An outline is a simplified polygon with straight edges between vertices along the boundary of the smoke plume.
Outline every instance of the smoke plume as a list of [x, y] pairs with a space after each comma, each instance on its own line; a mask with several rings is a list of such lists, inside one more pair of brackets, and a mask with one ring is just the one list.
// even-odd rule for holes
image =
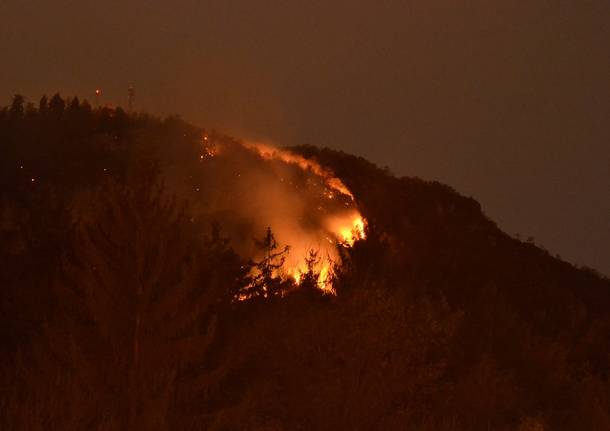
[[328, 290], [332, 288], [327, 281], [328, 273], [332, 263], [341, 263], [337, 247], [348, 247], [364, 236], [364, 221], [356, 206], [351, 192], [331, 171], [310, 160], [287, 150], [256, 142], [237, 142], [205, 135], [201, 139], [196, 169], [190, 172], [189, 182], [194, 191], [193, 206], [196, 217], [209, 222], [214, 221], [219, 223], [225, 236], [230, 238], [232, 247], [245, 258], [257, 260], [262, 253], [253, 240], [263, 238], [267, 227], [271, 228], [279, 245], [290, 247], [281, 276], [294, 278], [297, 282], [306, 268], [305, 259], [310, 251], [315, 251], [321, 259], [318, 269], [320, 276], [318, 280], [319, 287]]

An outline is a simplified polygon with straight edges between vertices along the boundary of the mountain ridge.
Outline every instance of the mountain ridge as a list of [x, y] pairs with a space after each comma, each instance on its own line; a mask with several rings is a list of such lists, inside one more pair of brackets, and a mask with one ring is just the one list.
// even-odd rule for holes
[[[348, 245], [335, 244], [339, 257], [332, 276], [335, 295], [318, 290], [315, 264], [307, 269], [301, 282], [277, 276], [291, 238], [273, 237], [273, 224], [262, 239], [260, 214], [235, 206], [207, 213], [196, 210], [218, 200], [237, 205], [279, 191], [294, 202], [303, 194], [303, 212], [317, 229], [320, 210], [352, 203], [346, 195], [338, 204], [316, 194], [325, 187], [312, 172], [260, 159], [245, 149], [223, 156], [222, 148], [242, 148], [236, 139], [188, 124], [175, 117], [163, 119], [116, 109], [99, 108], [57, 95], [36, 108], [17, 98], [0, 112], [0, 145], [5, 155], [0, 162], [0, 258], [1, 383], [0, 404], [6, 413], [0, 420], [4, 429], [262, 429], [519, 430], [601, 430], [610, 428], [610, 280], [592, 270], [575, 267], [550, 255], [547, 251], [502, 232], [483, 212], [479, 203], [438, 182], [395, 176], [362, 158], [326, 148], [303, 146], [288, 149], [331, 170], [354, 195], [354, 203], [366, 222], [365, 236]], [[236, 242], [259, 238], [265, 253], [248, 259], [235, 251]], [[261, 184], [267, 188], [252, 197], [247, 192]], [[239, 190], [242, 195], [226, 196], [225, 190]]]

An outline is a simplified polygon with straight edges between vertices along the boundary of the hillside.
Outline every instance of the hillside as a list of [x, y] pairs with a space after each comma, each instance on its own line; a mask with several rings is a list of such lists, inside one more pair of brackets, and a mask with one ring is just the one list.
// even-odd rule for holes
[[[267, 156], [230, 137], [187, 124], [176, 117], [163, 119], [104, 108], [56, 95], [34, 107], [18, 97], [0, 112], [0, 286], [1, 429], [22, 430], [44, 429], [385, 430], [610, 430], [610, 280], [591, 270], [572, 266], [530, 242], [522, 242], [501, 231], [473, 198], [465, 198], [446, 185], [409, 177], [400, 178], [359, 157], [324, 148], [294, 147]], [[349, 225], [352, 237], [335, 232], [334, 221], [355, 215], [362, 224]], [[295, 255], [311, 252], [291, 270]]]

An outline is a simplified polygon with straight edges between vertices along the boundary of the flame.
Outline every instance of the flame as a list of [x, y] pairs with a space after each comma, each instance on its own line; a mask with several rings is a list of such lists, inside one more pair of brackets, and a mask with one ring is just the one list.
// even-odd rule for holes
[[[315, 191], [319, 188], [319, 206], [315, 208], [306, 207], [305, 198], [300, 202], [301, 189], [288, 178], [278, 174], [277, 180], [282, 183], [282, 187], [289, 189], [293, 187], [290, 198], [304, 205], [306, 213], [314, 213], [319, 225], [319, 231], [313, 233], [299, 225], [298, 220], [285, 220], [284, 226], [277, 228], [270, 223], [278, 241], [282, 244], [290, 245], [290, 252], [279, 275], [286, 279], [291, 278], [296, 285], [300, 285], [308, 271], [307, 256], [312, 250], [318, 253], [319, 259], [316, 263], [314, 269], [317, 276], [317, 287], [322, 291], [329, 294], [336, 294], [332, 284], [333, 265], [341, 265], [338, 247], [352, 247], [357, 241], [365, 238], [365, 220], [356, 206], [353, 194], [341, 180], [329, 169], [312, 160], [307, 159], [300, 155], [266, 144], [254, 142], [239, 142], [242, 146], [251, 151], [257, 156], [266, 161], [275, 161], [296, 167], [312, 175], [307, 181], [307, 185]], [[199, 159], [212, 158], [221, 155], [230, 154], [229, 148], [204, 134], [201, 141], [203, 152]]]
[[294, 268], [290, 270], [289, 269], [289, 274], [291, 274], [294, 280], [297, 285], [301, 283], [302, 275], [302, 271], [303, 270]]
[[[317, 274], [317, 281], [316, 279], [317, 288], [328, 294], [334, 294], [336, 293], [332, 285], [330, 278], [333, 262], [331, 259], [325, 259], [317, 263], [315, 270]], [[296, 285], [300, 285], [303, 281], [303, 277], [308, 271], [308, 269], [304, 262], [291, 267], [287, 270], [288, 275], [292, 278]]]
[[365, 221], [361, 215], [357, 210], [354, 210], [346, 216], [338, 217], [330, 217], [326, 220], [326, 224], [329, 231], [334, 232], [337, 238], [341, 244], [351, 247], [358, 240], [365, 239]]
[[[339, 178], [335, 177], [333, 173], [329, 170], [324, 168], [314, 161], [310, 160], [286, 150], [281, 149], [262, 143], [244, 142], [243, 145], [247, 148], [257, 152], [262, 159], [271, 160], [280, 160], [288, 164], [298, 165], [303, 170], [308, 170], [320, 177], [324, 178], [326, 183], [329, 188], [349, 197], [353, 200], [353, 195], [350, 191]], [[334, 194], [330, 193], [327, 197], [332, 198]]]

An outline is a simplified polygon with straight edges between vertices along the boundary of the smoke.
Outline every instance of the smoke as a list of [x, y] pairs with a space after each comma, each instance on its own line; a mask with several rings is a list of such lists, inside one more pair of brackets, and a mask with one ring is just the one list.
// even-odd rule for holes
[[[180, 122], [171, 134], [146, 133], [141, 136], [136, 134], [134, 147], [129, 154], [130, 165], [145, 167], [160, 161], [167, 195], [177, 196], [179, 201], [188, 201], [192, 221], [205, 225], [217, 224], [221, 230], [221, 235], [229, 239], [231, 247], [246, 260], [259, 261], [266, 253], [256, 244], [264, 238], [269, 227], [272, 231], [280, 249], [290, 246], [280, 276], [293, 279], [298, 283], [303, 273], [307, 272], [306, 259], [313, 250], [320, 259], [315, 270], [319, 273], [318, 288], [333, 292], [329, 275], [333, 264], [341, 264], [339, 247], [350, 247], [358, 240], [364, 238], [366, 223], [356, 205], [353, 195], [341, 180], [329, 169], [312, 160], [285, 149], [277, 148], [269, 144], [250, 141], [237, 141], [221, 135], [207, 135], [196, 129], [186, 129]], [[73, 208], [82, 222], [94, 221], [100, 205], [96, 190], [84, 190], [74, 199]], [[111, 170], [103, 168], [104, 175], [112, 175]]]
[[314, 162], [292, 152], [265, 144], [253, 142], [240, 142], [204, 135], [198, 148], [197, 167], [189, 172], [187, 183], [191, 191], [189, 199], [192, 203], [195, 218], [207, 222], [218, 222], [224, 235], [229, 237], [232, 247], [245, 258], [257, 260], [262, 256], [262, 250], [258, 249], [254, 240], [263, 238], [267, 227], [271, 228], [280, 246], [290, 246], [282, 277], [292, 277], [298, 281], [301, 272], [306, 270], [305, 258], [313, 249], [321, 259], [318, 270], [322, 273], [318, 281], [320, 288], [331, 289], [326, 280], [331, 263], [341, 263], [337, 247], [348, 247], [364, 236], [364, 222], [347, 187], [327, 169]]

